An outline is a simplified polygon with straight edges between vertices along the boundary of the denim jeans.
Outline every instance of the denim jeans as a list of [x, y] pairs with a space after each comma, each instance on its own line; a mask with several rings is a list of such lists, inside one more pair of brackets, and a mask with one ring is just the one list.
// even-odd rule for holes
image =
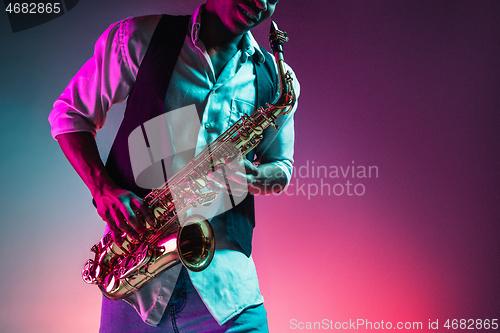
[[145, 324], [133, 308], [123, 301], [111, 301], [103, 297], [100, 333], [202, 333], [207, 332], [211, 333], [226, 332], [234, 333], [247, 332], [268, 332], [267, 314], [263, 304], [250, 307], [220, 326], [207, 309], [191, 282], [185, 268], [182, 268], [180, 275], [167, 308], [158, 326], [152, 326]]

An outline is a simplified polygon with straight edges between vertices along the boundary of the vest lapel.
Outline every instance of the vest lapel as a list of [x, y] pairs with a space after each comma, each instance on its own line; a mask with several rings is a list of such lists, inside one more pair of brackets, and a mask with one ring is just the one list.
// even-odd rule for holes
[[130, 190], [143, 198], [150, 191], [137, 186], [135, 182], [130, 159], [128, 145], [128, 137], [133, 130], [147, 121], [163, 113], [166, 93], [174, 68], [188, 29], [189, 16], [173, 16], [163, 15], [156, 28], [139, 69], [135, 84], [128, 98], [123, 120], [114, 141], [106, 164], [106, 168], [117, 185]]

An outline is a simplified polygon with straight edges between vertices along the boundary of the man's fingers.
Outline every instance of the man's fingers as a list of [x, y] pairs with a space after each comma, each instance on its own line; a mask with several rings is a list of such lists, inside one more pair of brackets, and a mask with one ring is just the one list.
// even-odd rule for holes
[[131, 226], [130, 221], [126, 220], [124, 216], [119, 212], [115, 212], [114, 216], [113, 217], [115, 222], [118, 229], [125, 233], [133, 239], [136, 240], [140, 239], [140, 236], [138, 232]]
[[115, 221], [115, 218], [110, 215], [112, 214], [108, 214], [108, 216], [105, 220], [111, 232], [114, 242], [119, 246], [121, 246], [124, 240], [122, 237], [123, 232], [117, 225]]
[[227, 189], [225, 188], [227, 187], [223, 186], [216, 181], [214, 180], [209, 176], [208, 175], [209, 180], [207, 184], [207, 186], [210, 190], [215, 191], [221, 191]]
[[239, 172], [236, 172], [226, 167], [222, 166], [218, 167], [216, 172], [211, 172], [206, 176], [210, 181], [208, 185], [209, 189], [216, 191], [230, 191], [231, 194], [236, 195], [242, 195], [248, 191], [248, 187], [247, 176]]
[[242, 173], [238, 170], [235, 170], [228, 167], [221, 165], [223, 166], [218, 166], [216, 172], [212, 172], [214, 179], [211, 179], [218, 182], [223, 185], [226, 185], [226, 180], [229, 180], [235, 182], [239, 184], [247, 184], [247, 180], [246, 175]]
[[153, 214], [147, 205], [145, 204], [143, 200], [138, 197], [134, 197], [133, 199], [132, 197], [132, 202], [141, 215], [150, 225], [154, 225], [155, 221], [155, 218]]
[[[140, 234], [144, 234], [146, 231], [145, 225], [138, 219], [131, 205], [131, 203], [132, 199], [127, 199], [125, 203], [121, 208], [121, 212], [127, 224], [133, 228], [136, 233]], [[137, 239], [134, 235], [127, 232], [132, 238]]]
[[115, 243], [121, 246], [122, 240], [125, 236], [129, 236], [133, 240], [140, 240], [142, 235], [146, 233], [146, 220], [153, 226], [155, 220], [153, 215], [146, 204], [144, 204], [143, 200], [130, 191], [115, 188], [96, 198], [97, 207], [99, 215], [106, 221], [112, 233]]
[[248, 159], [244, 158], [243, 161], [246, 173], [254, 176], [258, 176], [259, 172], [257, 167], [251, 162]]

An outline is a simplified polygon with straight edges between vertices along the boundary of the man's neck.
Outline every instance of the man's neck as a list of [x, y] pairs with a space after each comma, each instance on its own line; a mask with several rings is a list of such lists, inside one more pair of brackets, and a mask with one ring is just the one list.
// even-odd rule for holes
[[243, 35], [237, 35], [228, 30], [217, 15], [205, 9], [201, 14], [201, 28], [199, 37], [204, 44], [208, 53], [214, 52], [216, 53], [220, 51], [236, 49]]
[[226, 64], [234, 55], [238, 49], [238, 45], [244, 35], [237, 35], [228, 30], [217, 15], [211, 12], [204, 10], [201, 14], [201, 24], [199, 37], [205, 46], [206, 50], [212, 61], [215, 77], [218, 78]]

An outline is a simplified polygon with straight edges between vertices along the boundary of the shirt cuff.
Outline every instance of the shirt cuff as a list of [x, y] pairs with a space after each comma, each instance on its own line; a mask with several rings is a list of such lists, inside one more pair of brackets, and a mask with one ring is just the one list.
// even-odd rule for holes
[[95, 125], [91, 123], [75, 112], [68, 111], [66, 112], [55, 112], [51, 113], [49, 117], [49, 121], [51, 125], [51, 134], [54, 139], [57, 140], [56, 137], [61, 134], [77, 132], [91, 132], [95, 138], [96, 134], [96, 129]]

